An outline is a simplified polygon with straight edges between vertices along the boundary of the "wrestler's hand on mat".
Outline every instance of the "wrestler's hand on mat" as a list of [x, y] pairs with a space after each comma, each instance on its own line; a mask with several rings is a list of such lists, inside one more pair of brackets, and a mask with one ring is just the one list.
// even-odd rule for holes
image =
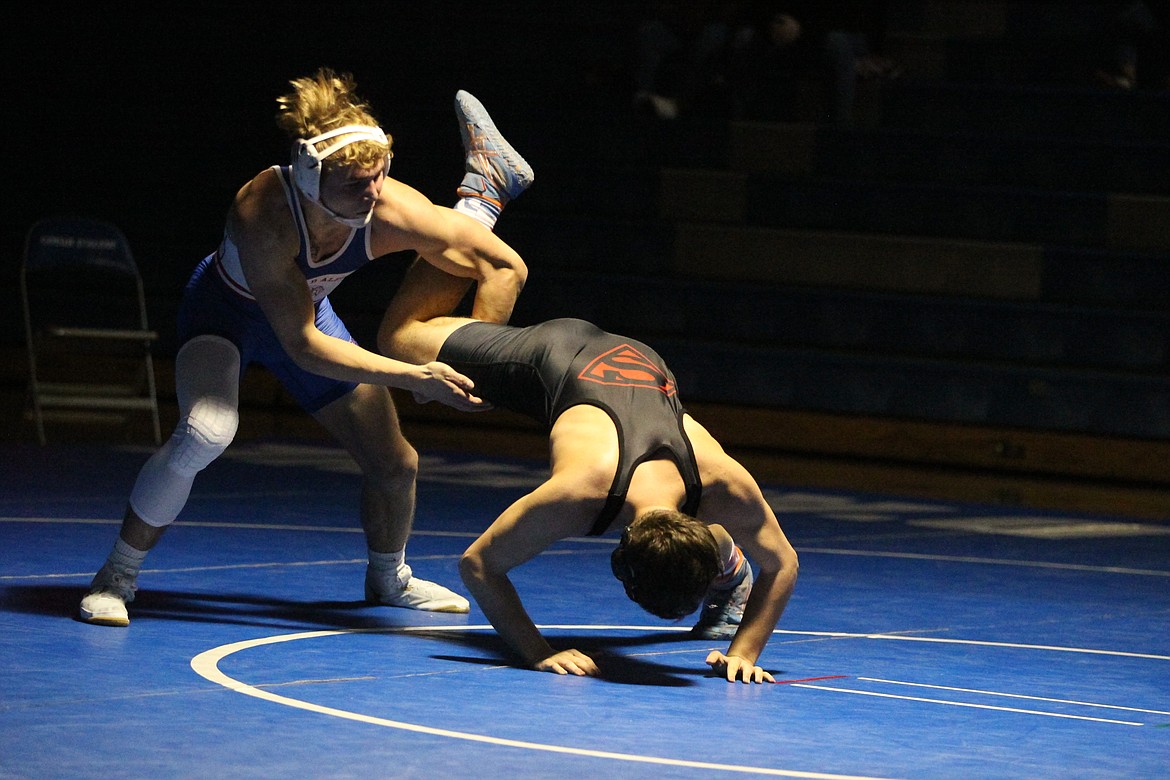
[[600, 672], [595, 662], [589, 657], [575, 649], [568, 649], [556, 653], [536, 663], [533, 669], [561, 674], [572, 674], [580, 676], [595, 676]]
[[712, 651], [705, 660], [719, 675], [725, 675], [728, 682], [736, 682], [741, 676], [744, 683], [754, 682], [758, 683], [767, 682], [774, 683], [775, 681], [772, 675], [761, 668], [737, 656], [728, 656], [718, 651]]
[[482, 411], [491, 409], [493, 405], [472, 394], [474, 383], [467, 377], [457, 372], [448, 365], [435, 361], [419, 367], [422, 373], [419, 385], [411, 390], [416, 402], [423, 404], [434, 400], [464, 411]]

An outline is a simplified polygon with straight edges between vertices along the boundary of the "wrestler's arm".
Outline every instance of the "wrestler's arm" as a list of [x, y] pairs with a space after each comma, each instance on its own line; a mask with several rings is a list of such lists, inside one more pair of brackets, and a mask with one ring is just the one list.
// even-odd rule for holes
[[700, 515], [722, 524], [756, 567], [755, 580], [739, 627], [726, 653], [713, 652], [706, 661], [725, 673], [729, 682], [742, 678], [744, 682], [770, 680], [770, 676], [755, 664], [770, 638], [793, 592], [798, 573], [798, 557], [754, 479], [744, 467], [728, 455], [702, 427], [688, 419], [687, 431], [698, 455], [706, 460], [705, 472], [714, 478], [706, 477]]
[[724, 518], [736, 517], [738, 521], [731, 523], [733, 536], [757, 569], [756, 575], [740, 625], [726, 653], [707, 658], [708, 662], [726, 672], [727, 680], [733, 681], [740, 677], [747, 682], [750, 675], [757, 683], [764, 677], [771, 681], [770, 675], [760, 670], [756, 663], [785, 609], [794, 589], [798, 571], [797, 555], [783, 533], [773, 513], [761, 496], [740, 495], [730, 503], [737, 505], [714, 509]]
[[588, 506], [573, 498], [566, 480], [554, 477], [510, 506], [465, 552], [460, 562], [460, 571], [464, 582], [489, 621], [511, 648], [533, 669], [561, 674], [596, 675], [599, 670], [592, 659], [575, 649], [556, 651], [543, 637], [525, 609], [518, 594], [508, 576], [509, 571], [540, 553], [557, 540], [580, 533], [589, 525], [590, 512], [596, 512], [598, 507]]
[[250, 289], [283, 347], [298, 366], [313, 373], [340, 380], [393, 386], [467, 410], [482, 408], [482, 401], [471, 394], [472, 381], [440, 362], [418, 365], [391, 359], [368, 351], [351, 342], [326, 335], [316, 327], [313, 303], [304, 277], [294, 262], [299, 240], [287, 211], [283, 192], [271, 172], [266, 171], [240, 190], [228, 215], [227, 230], [239, 249], [241, 265]]

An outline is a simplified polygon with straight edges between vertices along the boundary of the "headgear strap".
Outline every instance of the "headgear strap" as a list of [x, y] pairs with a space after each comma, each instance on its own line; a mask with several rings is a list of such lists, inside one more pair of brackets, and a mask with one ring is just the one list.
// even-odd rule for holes
[[[305, 196], [324, 209], [337, 220], [354, 227], [361, 227], [369, 222], [373, 210], [363, 218], [345, 218], [324, 206], [320, 199], [320, 180], [324, 160], [346, 146], [359, 141], [372, 141], [388, 146], [389, 142], [381, 127], [365, 125], [345, 125], [307, 139], [297, 139], [294, 143], [292, 165], [293, 177], [297, 187]], [[340, 136], [347, 136], [319, 151], [315, 148], [317, 143]], [[387, 154], [385, 171], [389, 170], [391, 155]]]

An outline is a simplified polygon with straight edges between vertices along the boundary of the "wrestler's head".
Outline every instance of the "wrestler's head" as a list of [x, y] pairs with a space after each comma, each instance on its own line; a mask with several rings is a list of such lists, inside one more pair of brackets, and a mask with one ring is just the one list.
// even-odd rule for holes
[[612, 572], [622, 583], [629, 598], [652, 614], [670, 620], [683, 618], [698, 609], [711, 583], [722, 572], [717, 542], [706, 525], [692, 517], [676, 511], [654, 510], [638, 516], [626, 529], [611, 558]]
[[338, 221], [359, 226], [369, 221], [373, 203], [348, 204], [344, 202], [346, 192], [354, 191], [353, 179], [371, 181], [385, 175], [389, 168], [392, 140], [378, 125], [365, 102], [356, 95], [353, 77], [322, 68], [313, 76], [291, 81], [294, 91], [279, 98], [277, 122], [293, 139], [292, 170], [297, 187], [308, 200], [321, 206]]

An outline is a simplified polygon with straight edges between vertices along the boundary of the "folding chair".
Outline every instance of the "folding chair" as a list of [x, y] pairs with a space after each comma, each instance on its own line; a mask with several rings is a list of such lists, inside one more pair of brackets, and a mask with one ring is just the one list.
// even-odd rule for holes
[[28, 231], [20, 279], [30, 373], [29, 387], [39, 443], [46, 444], [45, 419], [50, 411], [64, 419], [80, 420], [116, 416], [126, 421], [135, 413], [150, 413], [155, 445], [162, 443], [151, 345], [159, 336], [149, 328], [142, 280], [123, 232], [111, 223], [90, 218], [60, 216], [39, 220]]

